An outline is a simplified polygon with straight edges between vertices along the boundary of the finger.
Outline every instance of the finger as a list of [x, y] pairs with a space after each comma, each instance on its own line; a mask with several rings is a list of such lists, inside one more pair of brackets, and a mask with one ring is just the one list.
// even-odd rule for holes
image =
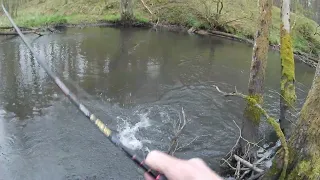
[[153, 169], [165, 174], [170, 170], [170, 167], [175, 167], [175, 166], [183, 161], [175, 158], [164, 153], [159, 151], [151, 151], [148, 155], [145, 162], [148, 165]]
[[145, 173], [144, 176], [145, 180], [156, 180], [148, 174], [149, 173]]

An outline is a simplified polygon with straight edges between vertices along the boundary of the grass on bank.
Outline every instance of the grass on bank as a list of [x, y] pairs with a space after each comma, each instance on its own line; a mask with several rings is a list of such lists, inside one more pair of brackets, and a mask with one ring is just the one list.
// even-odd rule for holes
[[[256, 0], [224, 0], [223, 7], [221, 14], [217, 19], [217, 5], [211, 0], [155, 0], [144, 0], [153, 12], [157, 14], [161, 23], [180, 25], [188, 27], [195, 27], [201, 29], [209, 29], [213, 27], [216, 29], [234, 34], [245, 38], [253, 39], [257, 25], [258, 9]], [[105, 20], [115, 22], [120, 21], [119, 8], [119, 0], [50, 0], [32, 0], [24, 5], [18, 10], [18, 15], [15, 19], [18, 25], [35, 27], [39, 26], [66, 23], [76, 24], [84, 22], [89, 23], [93, 23], [99, 20]], [[320, 36], [315, 34], [318, 24], [302, 15], [292, 13], [291, 22], [293, 26], [292, 33], [294, 48], [295, 51], [317, 54], [320, 50]], [[275, 45], [279, 45], [280, 23], [280, 9], [274, 6], [273, 11], [273, 24], [271, 28], [270, 40], [270, 44]], [[135, 1], [134, 15], [137, 21], [145, 23], [158, 20], [154, 16], [152, 17], [139, 0]], [[8, 25], [8, 21], [2, 16], [0, 19], [0, 26]]]

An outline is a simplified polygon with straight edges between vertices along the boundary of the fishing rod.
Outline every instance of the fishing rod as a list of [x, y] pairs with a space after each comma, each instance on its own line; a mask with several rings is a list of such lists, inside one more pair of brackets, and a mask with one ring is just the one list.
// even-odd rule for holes
[[9, 14], [2, 3], [2, 8], [5, 14], [27, 47], [31, 52], [33, 56], [55, 83], [63, 92], [69, 99], [82, 113], [86, 117], [109, 139], [112, 144], [119, 148], [137, 165], [150, 175], [157, 180], [168, 180], [164, 175], [157, 172], [151, 169], [145, 164], [145, 160], [132, 152], [132, 151], [121, 143], [117, 133], [108, 128], [102, 121], [89, 110], [86, 106], [81, 103], [74, 93], [72, 93], [69, 89], [60, 79], [57, 74], [56, 74], [48, 68], [42, 59], [35, 53], [30, 44], [22, 33]]

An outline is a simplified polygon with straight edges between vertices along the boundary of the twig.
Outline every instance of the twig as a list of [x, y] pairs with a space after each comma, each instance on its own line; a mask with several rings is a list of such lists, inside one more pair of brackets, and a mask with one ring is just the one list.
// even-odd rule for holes
[[236, 168], [231, 165], [228, 161], [223, 158], [222, 159], [231, 169], [236, 170]]
[[[272, 90], [268, 90], [271, 92], [275, 93], [286, 100], [287, 101], [284, 96], [282, 96], [279, 92]], [[291, 105], [291, 107], [294, 111], [298, 113], [299, 112], [292, 104], [288, 104], [290, 107]]]
[[237, 168], [235, 173], [237, 178], [238, 180], [240, 176], [240, 174], [241, 162], [239, 161], [237, 161]]
[[230, 23], [236, 21], [244, 19], [249, 19], [253, 17], [253, 13], [252, 12], [250, 17], [247, 17], [247, 15], [242, 17], [237, 18], [223, 23], [225, 25]]
[[173, 155], [176, 150], [177, 150], [178, 140], [179, 137], [185, 127], [187, 122], [186, 121], [185, 113], [183, 107], [182, 110], [182, 118], [180, 114], [179, 115], [179, 123], [177, 124], [176, 120], [173, 125], [175, 134], [173, 138], [171, 140], [171, 144], [169, 148], [168, 153], [169, 154]]
[[234, 120], [233, 121], [238, 128], [239, 130], [239, 136], [235, 144], [227, 154], [227, 157], [230, 153], [230, 156], [226, 159], [230, 159], [228, 158], [232, 157], [234, 150], [238, 145], [240, 140], [242, 137], [241, 135], [242, 133], [241, 129]]
[[[236, 170], [236, 168], [231, 165], [226, 159], [222, 158], [222, 159], [231, 169]], [[247, 171], [251, 168], [241, 168], [239, 169], [243, 171]]]
[[255, 166], [249, 162], [243, 159], [236, 155], [234, 155], [234, 158], [238, 161], [245, 165], [246, 166], [259, 173], [263, 172], [264, 170], [261, 169]]
[[141, 44], [145, 42], [145, 40], [143, 40], [138, 43], [132, 48], [128, 51], [128, 54], [132, 54], [136, 49], [137, 47], [141, 45]]
[[257, 179], [265, 173], [266, 172], [261, 172], [249, 178], [248, 180], [253, 180]]
[[295, 16], [291, 29], [292, 32], [296, 24], [297, 18], [296, 16]]
[[209, 135], [205, 135], [197, 136], [192, 140], [188, 143], [184, 145], [177, 148], [176, 150], [180, 150], [190, 145], [195, 141], [199, 139], [201, 137], [209, 136], [212, 134], [207, 134]]
[[248, 174], [250, 171], [251, 170], [248, 170], [244, 172], [240, 178], [240, 180], [244, 178], [244, 176]]
[[[229, 160], [233, 155], [233, 153], [235, 149], [239, 143], [240, 139], [245, 140], [243, 141], [247, 142], [248, 146], [247, 150], [245, 154], [245, 157], [250, 150], [250, 145], [252, 145], [262, 149], [264, 149], [262, 146], [261, 148], [258, 144], [263, 140], [261, 140], [257, 143], [253, 143], [249, 141], [242, 137], [242, 131], [238, 124], [233, 120], [234, 124], [235, 124], [239, 131], [239, 136], [235, 144], [232, 148], [227, 154], [226, 156], [228, 157], [227, 160]], [[222, 165], [224, 164], [223, 162]]]
[[153, 15], [153, 13], [143, 0], [140, 0], [145, 8], [148, 10], [151, 15]]
[[159, 23], [160, 19], [158, 16], [157, 21], [157, 23], [153, 26], [156, 27], [157, 27]]

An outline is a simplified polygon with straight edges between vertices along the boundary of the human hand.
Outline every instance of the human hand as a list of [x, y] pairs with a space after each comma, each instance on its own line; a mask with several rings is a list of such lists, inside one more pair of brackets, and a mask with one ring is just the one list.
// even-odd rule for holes
[[[159, 151], [153, 151], [148, 154], [145, 163], [151, 168], [163, 174], [170, 180], [222, 180], [222, 178], [220, 177], [207, 166], [203, 160], [196, 158], [188, 160], [184, 160], [175, 158]], [[155, 180], [150, 175], [146, 173], [145, 176], [145, 180]]]

